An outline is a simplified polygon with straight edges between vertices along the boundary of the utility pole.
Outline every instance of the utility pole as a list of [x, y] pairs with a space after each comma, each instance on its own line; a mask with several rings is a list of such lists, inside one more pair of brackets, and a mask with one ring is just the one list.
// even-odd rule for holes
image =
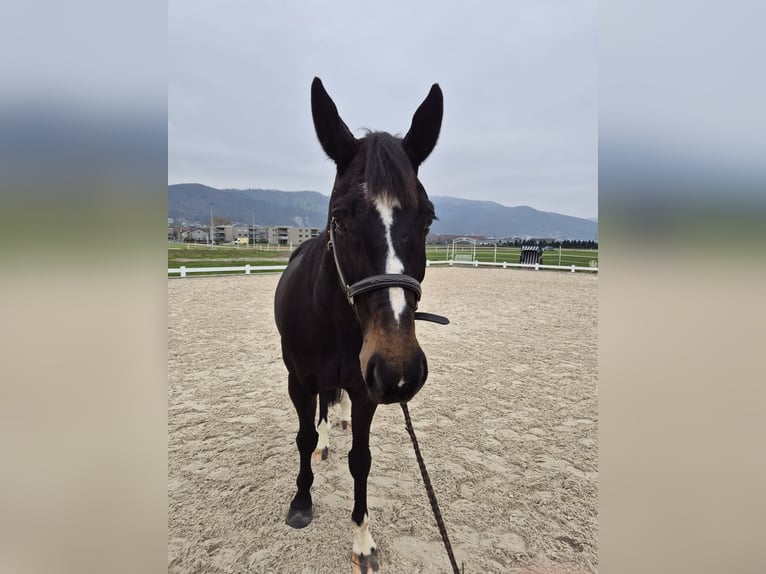
[[212, 250], [213, 232], [213, 204], [214, 203], [210, 202], [210, 229], [209, 236], [210, 246]]

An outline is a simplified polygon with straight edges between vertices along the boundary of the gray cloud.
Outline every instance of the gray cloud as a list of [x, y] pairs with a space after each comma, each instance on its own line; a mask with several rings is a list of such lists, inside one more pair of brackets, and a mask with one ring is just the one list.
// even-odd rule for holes
[[445, 97], [445, 116], [439, 145], [421, 169], [421, 178], [430, 194], [488, 200], [587, 217], [597, 214], [597, 21], [596, 2], [390, 2], [378, 5], [355, 2], [169, 2], [169, 179], [171, 183], [194, 181], [214, 186], [330, 190], [334, 170], [316, 141], [310, 115], [309, 88], [312, 77], [320, 76], [352, 131], [370, 128], [405, 134], [414, 111], [435, 81], [441, 84]]

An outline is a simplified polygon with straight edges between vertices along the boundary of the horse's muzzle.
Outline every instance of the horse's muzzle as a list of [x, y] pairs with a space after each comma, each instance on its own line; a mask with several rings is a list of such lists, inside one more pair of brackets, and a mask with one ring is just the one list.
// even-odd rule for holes
[[426, 357], [422, 350], [418, 347], [410, 360], [403, 364], [393, 365], [377, 352], [371, 356], [366, 365], [364, 378], [369, 396], [375, 403], [384, 404], [407, 402], [421, 389], [428, 376], [428, 369]]

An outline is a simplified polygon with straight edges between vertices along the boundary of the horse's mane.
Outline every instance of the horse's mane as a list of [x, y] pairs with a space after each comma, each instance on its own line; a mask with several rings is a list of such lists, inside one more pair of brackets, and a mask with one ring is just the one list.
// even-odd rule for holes
[[401, 139], [385, 132], [368, 132], [364, 139], [366, 146], [366, 160], [365, 179], [367, 192], [378, 197], [383, 196], [392, 200], [397, 200], [402, 207], [414, 205], [417, 200], [417, 181], [415, 172], [410, 161], [401, 144]]

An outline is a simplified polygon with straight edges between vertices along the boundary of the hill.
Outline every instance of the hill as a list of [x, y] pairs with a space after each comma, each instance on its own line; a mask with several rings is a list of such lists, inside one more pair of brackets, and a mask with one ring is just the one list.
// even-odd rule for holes
[[[257, 225], [291, 225], [323, 227], [326, 222], [329, 197], [315, 191], [298, 191], [292, 192], [258, 189], [218, 189], [197, 183], [168, 185], [168, 216], [176, 220], [206, 224], [210, 219], [210, 205], [212, 201], [214, 215], [228, 218], [233, 222], [251, 224], [254, 218]], [[598, 224], [594, 221], [550, 212], [543, 212], [527, 206], [509, 207], [494, 202], [470, 200], [443, 196], [431, 196], [439, 219], [431, 226], [432, 234], [479, 235], [496, 238], [517, 236], [543, 237], [561, 239], [593, 240], [596, 236]]]
[[277, 190], [251, 189], [242, 190], [234, 189], [219, 189], [195, 183], [168, 185], [168, 216], [176, 220], [193, 223], [208, 224], [210, 220], [210, 204], [213, 203], [213, 212], [215, 217], [224, 217], [241, 224], [252, 224], [254, 214], [256, 225], [288, 225], [312, 227], [322, 227], [326, 224], [327, 210], [329, 198], [317, 192], [309, 191], [286, 192]]
[[449, 234], [480, 235], [497, 238], [518, 236], [523, 237], [527, 236], [541, 238], [593, 240], [597, 232], [597, 223], [589, 220], [556, 213], [540, 211], [528, 206], [508, 207], [495, 202], [470, 200], [441, 196], [431, 197], [439, 220], [432, 225], [432, 232], [436, 234]]

